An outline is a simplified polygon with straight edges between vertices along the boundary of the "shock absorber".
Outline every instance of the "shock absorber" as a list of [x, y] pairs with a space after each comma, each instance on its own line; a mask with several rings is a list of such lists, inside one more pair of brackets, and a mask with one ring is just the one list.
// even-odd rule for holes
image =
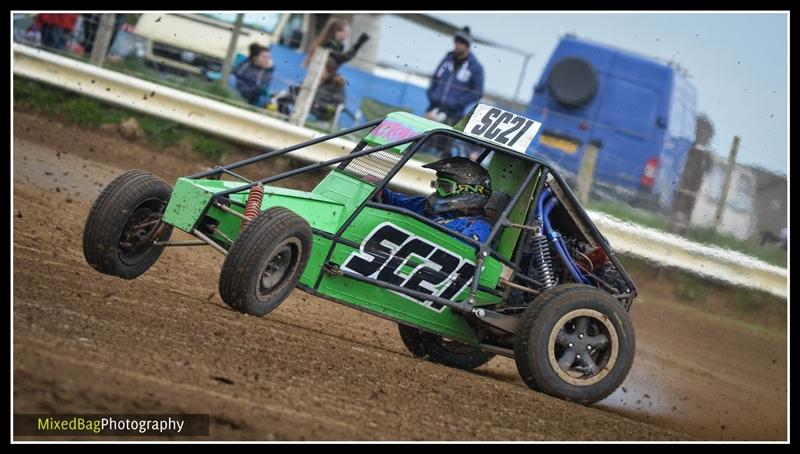
[[[248, 219], [253, 219], [260, 213], [262, 200], [263, 200], [264, 190], [261, 185], [256, 185], [251, 188], [245, 205], [244, 214]], [[247, 220], [243, 220], [241, 226], [242, 230], [246, 226], [248, 222]]]
[[547, 237], [539, 230], [531, 237], [531, 247], [533, 271], [533, 278], [542, 283], [542, 289], [546, 290], [553, 287], [557, 284], [555, 273], [553, 269], [552, 261]]

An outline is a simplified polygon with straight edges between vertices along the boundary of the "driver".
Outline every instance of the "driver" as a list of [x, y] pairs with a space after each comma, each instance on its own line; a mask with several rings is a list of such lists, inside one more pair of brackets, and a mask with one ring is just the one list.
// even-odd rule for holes
[[485, 242], [491, 230], [491, 225], [483, 209], [491, 194], [491, 179], [487, 170], [472, 160], [462, 157], [453, 157], [422, 166], [436, 171], [436, 179], [434, 183], [436, 191], [428, 196], [410, 196], [384, 188], [379, 197], [380, 202], [410, 210], [450, 229], [481, 243]]

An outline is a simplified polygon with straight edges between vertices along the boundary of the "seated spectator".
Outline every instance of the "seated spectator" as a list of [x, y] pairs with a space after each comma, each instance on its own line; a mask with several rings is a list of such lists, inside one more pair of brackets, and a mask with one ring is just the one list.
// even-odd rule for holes
[[336, 73], [337, 66], [331, 60], [328, 63], [320, 81], [310, 112], [320, 121], [327, 121], [332, 119], [339, 105], [345, 103], [345, 81], [342, 76]]
[[249, 104], [261, 107], [265, 106], [268, 99], [268, 90], [274, 70], [274, 66], [269, 48], [254, 43], [249, 46], [249, 57], [241, 63], [232, 71], [229, 83]]
[[[337, 108], [345, 102], [345, 87], [346, 83], [343, 77], [335, 72], [338, 66], [333, 60], [329, 60], [323, 72], [313, 101], [309, 113], [314, 116], [317, 121], [330, 121], [335, 115]], [[276, 111], [286, 115], [291, 115], [301, 87], [296, 85], [291, 85], [287, 89], [275, 94], [270, 103]]]

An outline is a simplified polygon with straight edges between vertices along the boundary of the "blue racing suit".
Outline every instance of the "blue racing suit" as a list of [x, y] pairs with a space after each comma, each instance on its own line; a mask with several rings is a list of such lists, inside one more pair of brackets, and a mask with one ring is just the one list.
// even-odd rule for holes
[[426, 202], [426, 197], [422, 196], [409, 196], [383, 188], [383, 197], [384, 203], [406, 209], [425, 217], [449, 229], [462, 234], [481, 243], [485, 242], [491, 231], [491, 225], [487, 219], [481, 216], [459, 216], [454, 213], [448, 213], [429, 215], [425, 212]]

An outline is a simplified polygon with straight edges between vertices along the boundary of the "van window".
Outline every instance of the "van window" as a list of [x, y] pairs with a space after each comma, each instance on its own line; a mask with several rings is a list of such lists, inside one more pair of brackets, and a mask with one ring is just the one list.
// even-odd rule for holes
[[599, 118], [601, 124], [616, 129], [646, 137], [650, 137], [656, 123], [656, 114], [658, 94], [650, 88], [619, 79], [610, 79], [610, 87]]
[[[276, 13], [265, 13], [263, 14], [244, 14], [243, 21], [243, 25], [271, 34], [275, 30], [280, 18], [280, 14]], [[236, 14], [234, 13], [208, 13], [202, 15], [231, 24], [235, 24]]]

